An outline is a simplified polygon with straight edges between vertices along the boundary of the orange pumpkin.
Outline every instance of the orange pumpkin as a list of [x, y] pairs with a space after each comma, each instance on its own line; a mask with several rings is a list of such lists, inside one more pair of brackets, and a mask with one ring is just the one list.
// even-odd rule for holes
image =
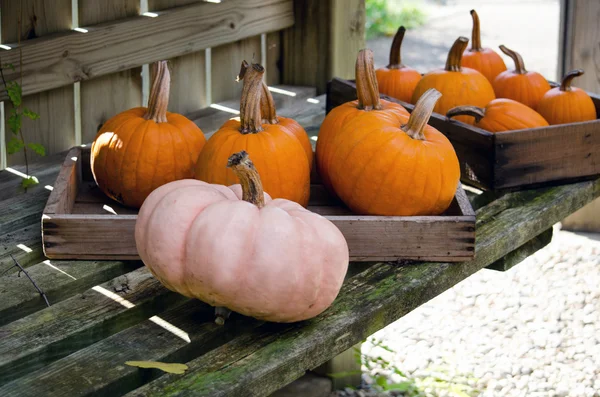
[[[434, 88], [440, 92], [442, 96], [435, 106], [434, 111], [441, 114], [446, 114], [447, 111], [457, 106], [468, 105], [483, 107], [488, 103], [495, 98], [492, 86], [483, 74], [473, 69], [461, 67], [461, 61], [462, 55], [468, 44], [468, 39], [464, 37], [459, 37], [454, 43], [449, 53], [445, 68], [432, 71], [426, 74], [418, 84], [413, 94], [412, 103], [416, 103], [419, 98], [429, 89]], [[472, 118], [466, 117], [459, 117], [460, 120], [466, 123], [472, 123]]]
[[[209, 140], [198, 158], [195, 175], [197, 179], [213, 184], [230, 185], [237, 183], [238, 179], [232, 170], [223, 166], [232, 154], [244, 150], [251, 156], [262, 181], [265, 191], [275, 198], [282, 198], [294, 201], [304, 206], [308, 204], [310, 189], [310, 165], [312, 161], [312, 151], [307, 152], [302, 141], [308, 139], [304, 130], [294, 120], [275, 116], [274, 104], [268, 102], [263, 94], [263, 81], [264, 69], [261, 65], [244, 63], [239, 78], [244, 79], [240, 107], [240, 117], [226, 122]], [[263, 118], [267, 118], [276, 123], [263, 123]], [[265, 104], [262, 110], [261, 101]]]
[[494, 133], [499, 132], [549, 126], [548, 122], [539, 114], [534, 110], [525, 105], [510, 99], [501, 98], [493, 100], [484, 108], [469, 106], [462, 106], [451, 109], [446, 116], [450, 118], [461, 115], [472, 116], [475, 120], [474, 126]]
[[479, 18], [475, 10], [470, 11], [473, 21], [471, 45], [471, 48], [464, 52], [461, 64], [462, 66], [474, 69], [480, 72], [492, 83], [496, 76], [502, 72], [508, 70], [502, 58], [493, 50], [489, 48], [483, 48], [481, 43], [480, 24]]
[[546, 79], [539, 73], [527, 71], [522, 58], [520, 54], [502, 45], [499, 48], [507, 55], [512, 58], [515, 64], [515, 70], [508, 70], [501, 73], [494, 79], [493, 86], [495, 93], [498, 98], [506, 98], [515, 100], [524, 104], [533, 109], [537, 108], [539, 102], [546, 92], [550, 90], [550, 86]]
[[324, 186], [333, 192], [329, 177], [329, 170], [332, 165], [337, 148], [333, 143], [338, 136], [343, 138], [346, 133], [344, 125], [362, 125], [362, 121], [367, 115], [372, 114], [379, 118], [397, 120], [403, 115], [407, 117], [409, 114], [404, 107], [396, 103], [380, 99], [375, 71], [372, 50], [365, 49], [359, 52], [355, 68], [355, 74], [358, 100], [348, 102], [331, 110], [321, 125], [316, 146], [316, 159], [320, 177]]
[[193, 177], [196, 160], [206, 141], [203, 133], [194, 123], [182, 115], [167, 112], [167, 108], [169, 96], [170, 78], [167, 61], [159, 61], [153, 65], [153, 77], [148, 108], [139, 107], [121, 113], [108, 120], [100, 129], [91, 147], [91, 168], [95, 181], [103, 192], [113, 199], [127, 206], [139, 208], [150, 193], [157, 188], [172, 181]]
[[570, 72], [564, 77], [560, 86], [552, 89], [545, 93], [538, 105], [538, 112], [547, 119], [550, 124], [561, 124], [588, 121], [597, 119], [597, 113], [594, 103], [588, 94], [583, 90], [571, 85], [573, 79], [584, 74], [583, 70], [579, 69]]
[[387, 95], [405, 102], [410, 102], [415, 88], [421, 78], [420, 73], [413, 69], [402, 64], [401, 59], [401, 46], [406, 30], [402, 25], [398, 30], [393, 40], [390, 52], [389, 61], [389, 65], [385, 67], [376, 70], [376, 74], [380, 92]]

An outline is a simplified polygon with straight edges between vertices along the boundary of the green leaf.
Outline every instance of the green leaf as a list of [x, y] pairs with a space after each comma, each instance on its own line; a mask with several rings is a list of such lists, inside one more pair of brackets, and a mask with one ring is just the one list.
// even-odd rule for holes
[[29, 143], [27, 146], [37, 154], [40, 156], [45, 156], [46, 153], [45, 148], [43, 145], [34, 143]]
[[8, 141], [7, 146], [7, 153], [10, 154], [14, 154], [22, 150], [24, 146], [24, 144], [22, 140], [18, 138], [14, 137]]
[[23, 110], [23, 114], [24, 116], [29, 118], [32, 120], [36, 120], [40, 118], [39, 114], [36, 113], [27, 108], [24, 108]]
[[8, 123], [9, 128], [14, 134], [18, 134], [22, 126], [22, 117], [20, 113], [15, 109], [12, 109], [10, 115], [7, 120], [7, 125]]
[[375, 383], [383, 388], [386, 388], [388, 384], [387, 379], [384, 375], [380, 375], [375, 378]]
[[387, 390], [392, 391], [402, 392], [406, 392], [411, 390], [415, 388], [414, 384], [413, 383], [409, 381], [405, 381], [405, 382], [391, 384], [387, 385]]
[[22, 180], [21, 185], [24, 188], [28, 188], [36, 185], [39, 184], [39, 180], [34, 176], [29, 176], [29, 177]]
[[22, 101], [22, 89], [20, 85], [15, 81], [12, 81], [8, 82], [6, 87], [8, 95], [13, 105], [13, 106], [17, 107], [21, 105]]
[[177, 374], [183, 374], [188, 368], [188, 366], [184, 364], [172, 363], [167, 363], [151, 361], [128, 361], [124, 364], [132, 366], [143, 368], [156, 368], [161, 370], [165, 372]]

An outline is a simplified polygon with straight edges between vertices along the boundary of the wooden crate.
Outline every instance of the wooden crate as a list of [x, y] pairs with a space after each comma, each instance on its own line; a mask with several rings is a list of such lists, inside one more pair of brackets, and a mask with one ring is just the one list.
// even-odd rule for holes
[[[455, 120], [449, 120], [443, 115], [434, 113], [428, 123], [442, 132], [450, 139], [460, 160], [461, 172], [461, 180], [465, 183], [486, 190], [510, 190], [521, 187], [531, 187], [589, 178], [600, 175], [600, 120], [506, 132], [495, 134]], [[335, 78], [329, 83], [327, 95], [327, 112], [339, 105], [357, 98], [354, 81]], [[402, 104], [410, 113], [415, 106], [383, 95], [382, 98]], [[600, 97], [594, 94], [590, 95], [600, 115]]]
[[[475, 227], [475, 215], [463, 189], [459, 184], [455, 198], [446, 213], [440, 216], [393, 217], [355, 215], [328, 194], [325, 188], [318, 181], [318, 176], [314, 175], [309, 208], [331, 220], [343, 233], [348, 243], [352, 261], [372, 261], [405, 259], [454, 262], [470, 260], [474, 257]], [[42, 237], [44, 253], [49, 259], [139, 259], [135, 245], [134, 232], [137, 211], [124, 207], [105, 196], [96, 185], [90, 170], [90, 147], [75, 147], [68, 153], [43, 213], [42, 220]]]

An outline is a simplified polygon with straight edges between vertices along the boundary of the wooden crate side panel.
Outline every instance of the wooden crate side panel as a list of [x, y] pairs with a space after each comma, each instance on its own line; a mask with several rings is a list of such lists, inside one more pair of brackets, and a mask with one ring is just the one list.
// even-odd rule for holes
[[[51, 216], [55, 214], [62, 214], [71, 213], [80, 187], [82, 174], [82, 166], [83, 160], [81, 156], [81, 148], [75, 147], [69, 151], [69, 152], [63, 164], [44, 209], [44, 216]], [[86, 165], [89, 167], [89, 163]]]
[[503, 133], [496, 135], [496, 155], [495, 188], [508, 188], [521, 185], [527, 185], [539, 183], [600, 174], [600, 136], [597, 132], [600, 127], [600, 120], [580, 123]]
[[[39, 114], [41, 119], [34, 121], [23, 117], [22, 128], [24, 137], [26, 142], [37, 143], [44, 145], [48, 154], [56, 153], [66, 149], [73, 145], [75, 139], [73, 86], [67, 86], [36, 94], [23, 97], [23, 106]], [[58, 0], [50, 2], [42, 0], [0, 0], [2, 35], [2, 43], [16, 43], [20, 34], [22, 42], [30, 38], [42, 37], [49, 34], [70, 30], [72, 21], [71, 0]], [[7, 157], [7, 165], [24, 164], [24, 154], [20, 152]], [[12, 109], [10, 102], [5, 101], [5, 117], [8, 118]], [[28, 158], [31, 163], [39, 157], [29, 149]], [[14, 136], [7, 127], [6, 136], [7, 142]], [[18, 30], [19, 11], [23, 17], [20, 32]], [[18, 69], [18, 59], [12, 64]], [[4, 56], [2, 62], [7, 62]], [[12, 78], [18, 78], [17, 74]]]
[[[110, 74], [87, 81], [82, 81], [80, 90], [82, 143], [88, 143], [93, 141], [99, 128], [110, 118], [119, 113], [142, 104], [142, 87], [141, 68], [137, 67], [126, 71]], [[89, 0], [79, 0], [78, 5], [79, 26], [85, 27], [133, 16], [139, 15], [139, 0], [107, 0], [103, 1]]]

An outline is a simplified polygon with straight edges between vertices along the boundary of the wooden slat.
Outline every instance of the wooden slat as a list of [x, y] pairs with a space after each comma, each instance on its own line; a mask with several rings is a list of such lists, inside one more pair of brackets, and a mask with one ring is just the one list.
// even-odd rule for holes
[[43, 260], [43, 253], [41, 245], [41, 238], [39, 221], [19, 229], [12, 230], [7, 233], [3, 233], [0, 237], [0, 271], [4, 271], [9, 268], [15, 265], [11, 255], [24, 267], [38, 263]]
[[520, 263], [534, 253], [547, 246], [551, 242], [553, 234], [553, 229], [550, 228], [523, 245], [523, 249], [516, 250], [508, 254], [485, 268], [500, 271], [505, 271], [509, 270]]
[[[39, 120], [31, 120], [24, 117], [22, 128], [26, 142], [32, 142], [44, 145], [47, 153], [54, 153], [64, 150], [73, 145], [75, 137], [74, 122], [74, 109], [73, 90], [72, 86], [63, 87], [53, 86], [44, 90], [34, 91], [24, 90], [23, 106], [41, 115]], [[42, 37], [53, 33], [68, 31], [71, 27], [71, 0], [58, 0], [51, 2], [40, 0], [0, 0], [2, 35], [3, 43], [16, 43], [20, 34], [23, 47], [27, 46], [28, 42], [44, 40], [27, 40], [28, 37]], [[11, 63], [17, 68], [15, 72], [11, 72], [6, 75], [7, 80], [15, 80], [19, 78], [18, 70], [19, 58], [17, 50], [5, 51], [2, 55], [2, 62]], [[8, 156], [8, 164], [24, 164], [24, 158], [22, 153]], [[23, 85], [27, 84], [27, 62], [24, 58], [23, 63]], [[22, 16], [21, 33], [18, 32], [18, 26], [20, 3], [22, 7]], [[5, 115], [9, 114], [12, 108], [11, 102], [5, 101]], [[29, 161], [33, 162], [38, 156], [29, 149], [28, 154]], [[7, 100], [6, 90], [1, 90], [1, 100]], [[13, 136], [7, 127], [6, 136], [7, 142]], [[52, 88], [58, 88], [35, 95], [27, 95], [34, 92], [45, 91]]]
[[[82, 142], [90, 142], [94, 139], [99, 128], [106, 120], [123, 111], [135, 107], [142, 106], [142, 89], [141, 68], [137, 67], [132, 69], [100, 77], [81, 83], [81, 114]], [[138, 15], [140, 0], [78, 0], [79, 26], [89, 26]]]
[[354, 78], [355, 72], [355, 63], [358, 52], [365, 47], [365, 27], [366, 21], [365, 0], [331, 0], [331, 42], [330, 46], [331, 56], [330, 66], [331, 64], [330, 76], [348, 79]]
[[82, 163], [81, 155], [82, 149], [79, 147], [74, 147], [68, 153], [64, 161], [44, 209], [44, 214], [48, 215], [61, 214], [66, 214], [71, 212], [79, 189], [82, 169], [81, 163]]
[[[23, 88], [25, 94], [39, 92], [104, 75], [136, 67], [159, 60], [176, 57], [254, 36], [262, 33], [276, 31], [290, 26], [294, 23], [292, 0], [231, 0], [218, 3], [204, 2], [176, 8], [162, 12], [155, 18], [139, 16], [90, 27], [88, 33], [71, 32], [44, 39], [33, 40], [23, 44], [24, 77]], [[18, 53], [15, 49], [3, 53], [3, 62], [17, 63]], [[0, 100], [6, 100], [6, 94], [2, 93]]]
[[269, 86], [277, 85], [281, 83], [281, 57], [282, 53], [281, 40], [281, 32], [275, 32], [267, 34], [267, 52], [266, 56], [267, 60], [266, 69], [266, 81]]

